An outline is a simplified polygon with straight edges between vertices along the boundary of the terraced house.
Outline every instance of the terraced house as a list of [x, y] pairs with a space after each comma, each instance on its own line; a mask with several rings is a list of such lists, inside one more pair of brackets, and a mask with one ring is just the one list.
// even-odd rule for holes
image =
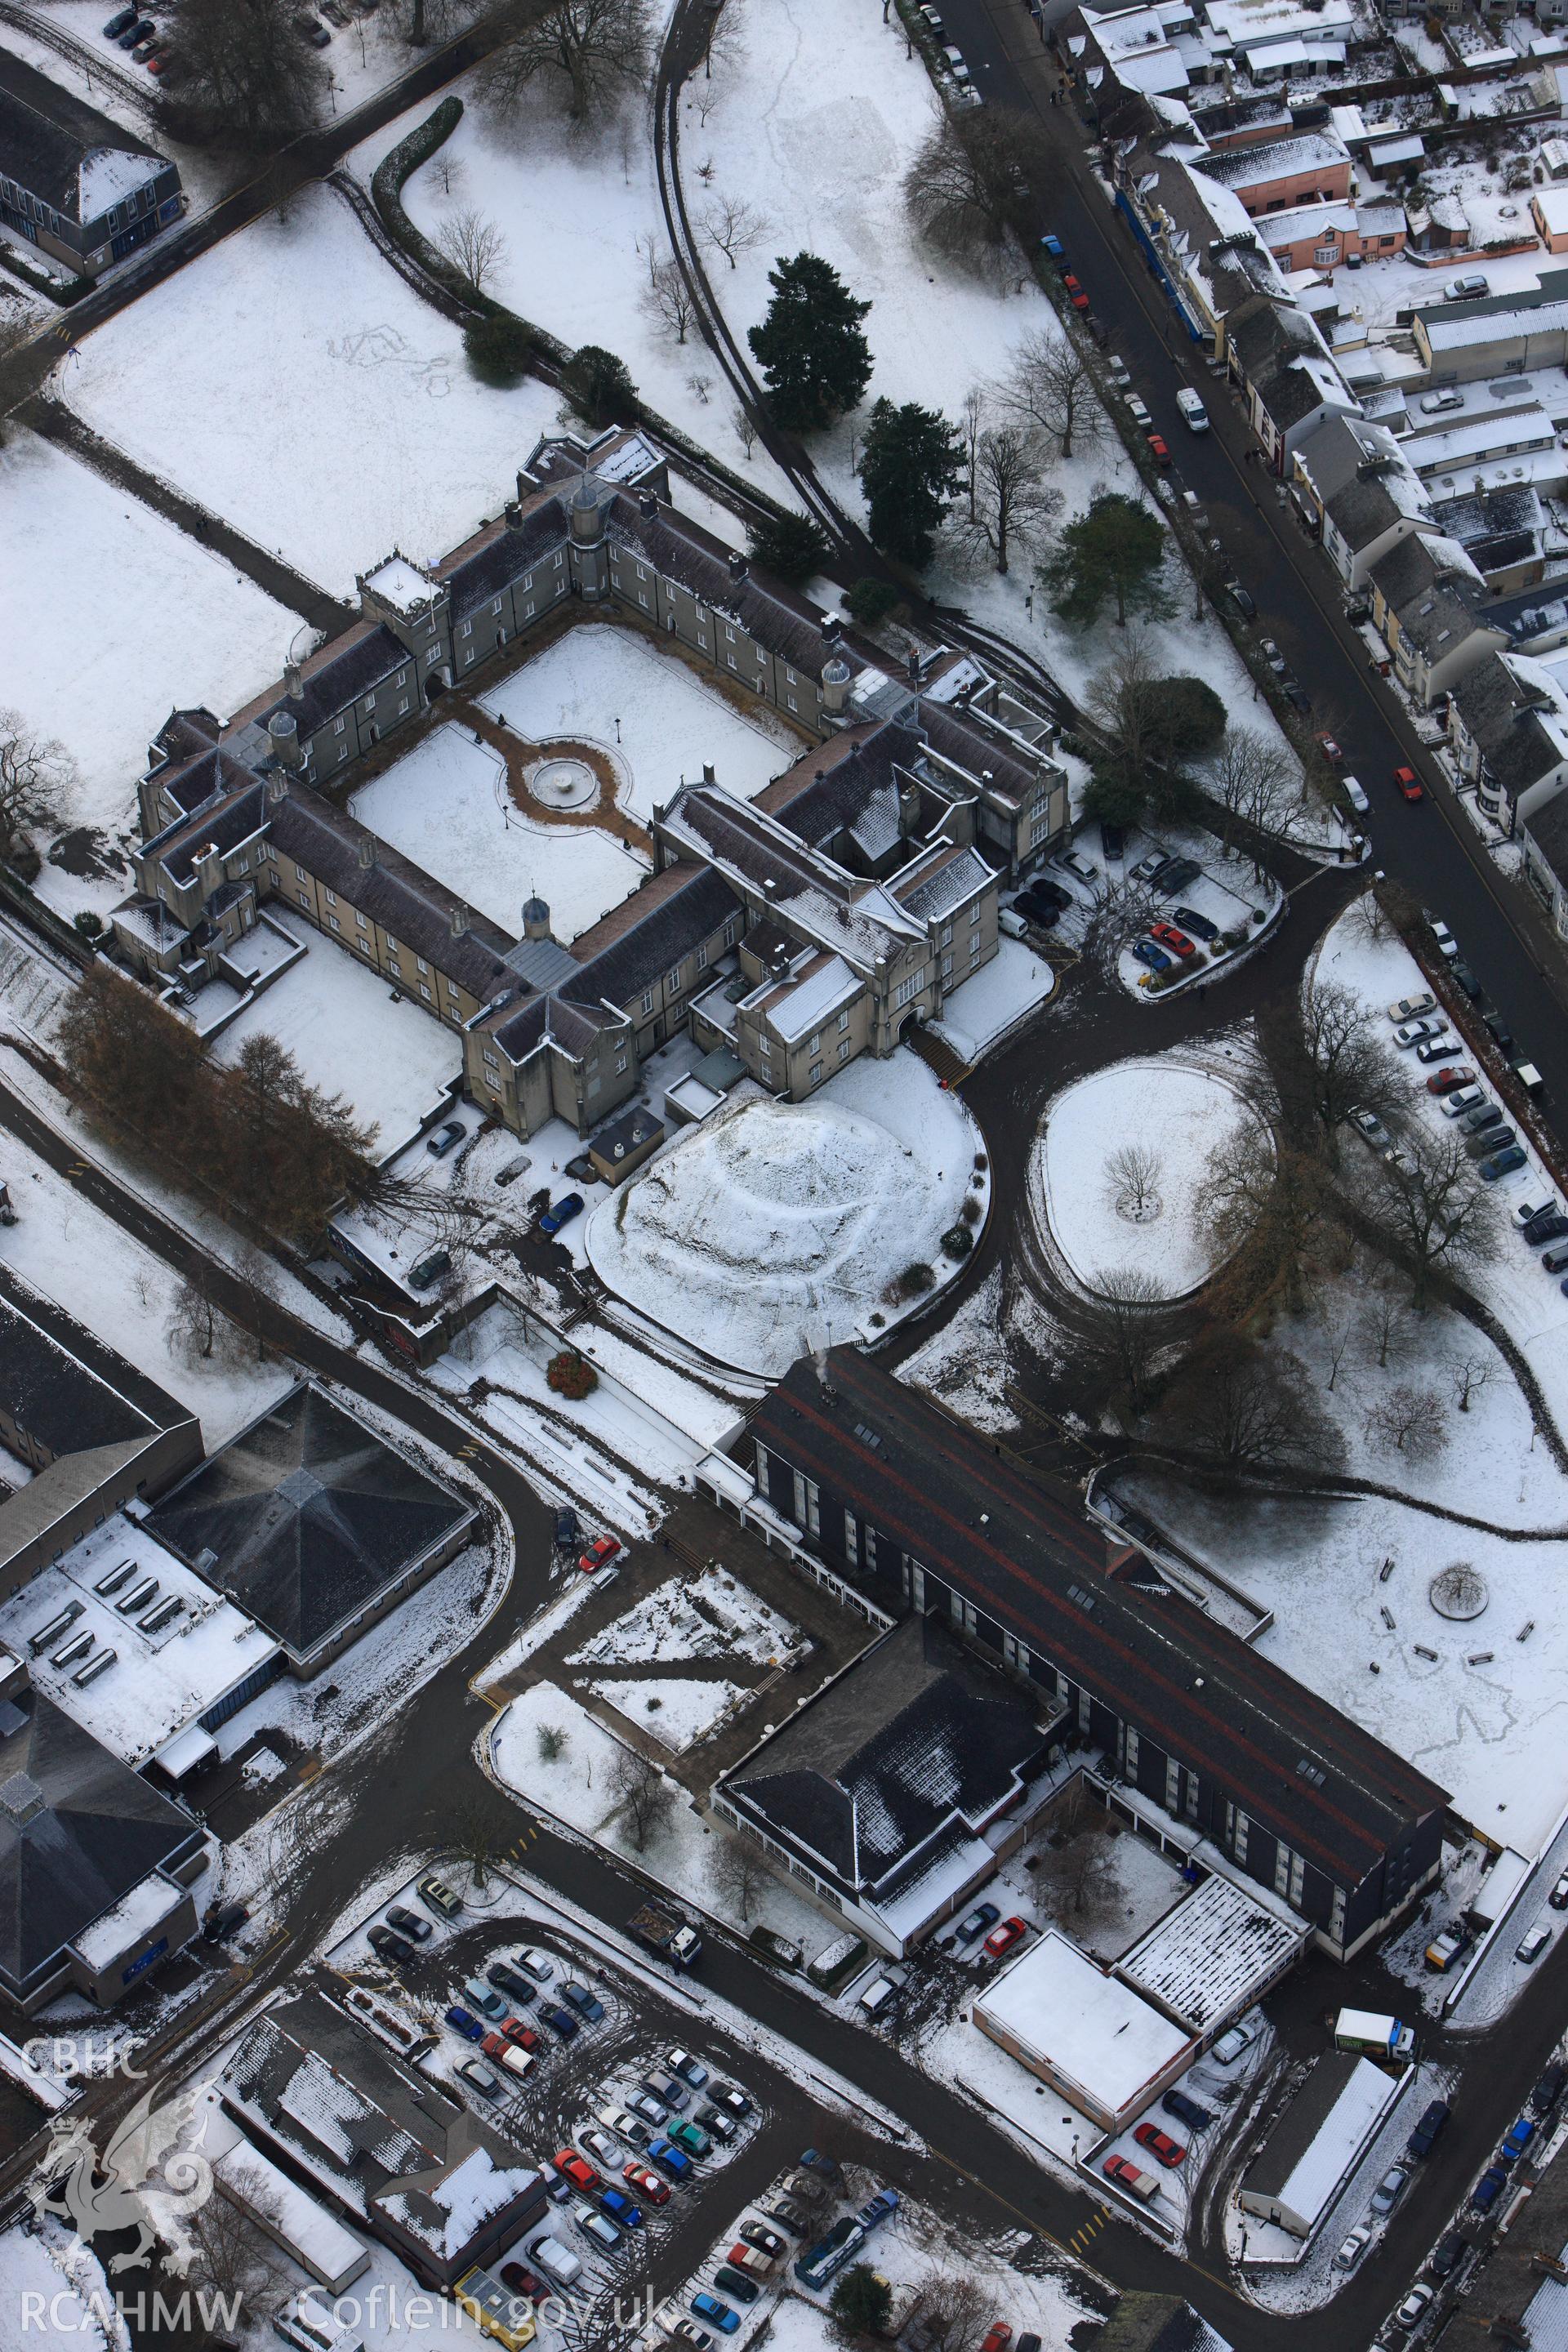
[[[201, 992], [215, 981], [245, 983], [247, 942], [268, 900], [302, 917], [463, 1036], [467, 1090], [521, 1136], [561, 1115], [584, 1134], [634, 1091], [642, 1060], [689, 1024], [706, 1044], [728, 1043], [764, 1086], [798, 1100], [858, 1051], [886, 1054], [995, 952], [997, 882], [1045, 857], [1068, 835], [1068, 789], [1048, 722], [973, 662], [942, 648], [894, 664], [670, 509], [661, 459], [637, 434], [615, 430], [586, 445], [569, 436], [538, 445], [503, 515], [439, 564], [422, 568], [396, 552], [360, 579], [361, 618], [226, 723], [199, 707], [174, 712], [159, 733], [139, 793], [144, 843], [133, 858], [136, 888], [112, 913], [113, 952], [205, 1028]], [[441, 698], [572, 599], [676, 641], [731, 687], [772, 704], [815, 748], [748, 805], [710, 773], [655, 815], [655, 874], [568, 950], [551, 936], [548, 907], [531, 898], [519, 940], [485, 919], [338, 805], [337, 786], [386, 737], [427, 721]]]

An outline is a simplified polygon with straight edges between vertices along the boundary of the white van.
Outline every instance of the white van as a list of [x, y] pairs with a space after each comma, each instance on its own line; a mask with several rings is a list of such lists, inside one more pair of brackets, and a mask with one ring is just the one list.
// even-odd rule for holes
[[1204, 402], [1195, 391], [1184, 386], [1176, 392], [1176, 405], [1189, 429], [1194, 433], [1204, 433], [1209, 429], [1210, 423]]
[[880, 1974], [858, 1997], [858, 2007], [870, 2016], [879, 2015], [892, 2000], [899, 1988], [893, 1978]]
[[552, 2234], [545, 2232], [531, 2242], [529, 2252], [534, 2263], [557, 2284], [569, 2287], [582, 2275], [584, 2265], [577, 2254]]
[[1360, 814], [1370, 814], [1370, 803], [1364, 790], [1354, 776], [1347, 773], [1342, 776], [1340, 781], [1346, 797], [1354, 810]]

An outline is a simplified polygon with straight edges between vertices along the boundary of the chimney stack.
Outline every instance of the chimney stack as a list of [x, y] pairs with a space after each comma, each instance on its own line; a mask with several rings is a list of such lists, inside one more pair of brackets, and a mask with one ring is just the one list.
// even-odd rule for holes
[[711, 786], [716, 783], [715, 769], [712, 763], [705, 761], [702, 766], [702, 781], [704, 785]]
[[840, 621], [834, 615], [824, 615], [821, 624], [821, 634], [824, 643], [831, 646], [837, 644], [842, 634], [842, 626]]
[[506, 501], [503, 511], [505, 521], [509, 529], [516, 530], [521, 527], [522, 517], [521, 505], [516, 499]]
[[657, 519], [658, 505], [658, 499], [652, 491], [645, 489], [638, 493], [638, 513], [646, 520]]
[[728, 559], [728, 569], [731, 580], [737, 583], [743, 581], [748, 575], [748, 563], [745, 557], [737, 552], [731, 552]]
[[468, 931], [469, 917], [466, 907], [459, 904], [453, 907], [450, 916], [450, 931], [454, 939], [462, 937]]
[[302, 674], [299, 663], [289, 658], [285, 665], [284, 681], [286, 692], [289, 699], [296, 701], [303, 701]]
[[357, 846], [358, 866], [363, 870], [369, 870], [376, 865], [376, 845], [374, 836], [367, 832], [360, 837]]

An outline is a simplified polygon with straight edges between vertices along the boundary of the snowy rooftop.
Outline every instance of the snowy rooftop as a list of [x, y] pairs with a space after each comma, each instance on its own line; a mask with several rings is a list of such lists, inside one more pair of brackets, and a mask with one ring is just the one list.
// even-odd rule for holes
[[[77, 1612], [68, 1628], [29, 1662], [34, 1681], [59, 1707], [123, 1760], [138, 1768], [276, 1653], [278, 1644], [243, 1612], [169, 1553], [144, 1528], [117, 1513], [58, 1562], [51, 1564], [0, 1607], [0, 1643], [26, 1656], [30, 1638], [73, 1607]], [[111, 1653], [115, 1661], [82, 1688], [74, 1678]], [[61, 1667], [50, 1661], [73, 1651]]]
[[395, 609], [405, 613], [416, 612], [430, 603], [436, 593], [434, 583], [416, 566], [401, 555], [395, 554], [364, 576], [363, 584]]
[[783, 1043], [795, 1044], [862, 993], [865, 982], [837, 955], [822, 954], [803, 972], [795, 985], [785, 990], [767, 1011], [768, 1025]]
[[1195, 2033], [1208, 2033], [1257, 2000], [1300, 1951], [1308, 1932], [1303, 1925], [1282, 1918], [1265, 1907], [1262, 1896], [1215, 1874], [1165, 1916], [1117, 1964], [1117, 1975]]
[[1192, 2039], [1131, 1989], [1108, 1975], [1066, 1937], [1051, 1928], [991, 1982], [973, 2005], [975, 2023], [997, 2028], [1010, 2043], [1047, 2068], [1070, 2096], [1075, 2086], [1087, 2095], [1091, 2109], [1126, 2115], [1143, 2104], [1151, 2086], [1172, 2071], [1193, 2048]]
[[[1313, 2228], [1383, 2115], [1404, 2088], [1404, 2082], [1364, 2059], [1356, 2059], [1345, 2083], [1304, 2148], [1290, 2161], [1295, 2105], [1288, 2106], [1270, 2137], [1243, 2179], [1242, 2190], [1277, 2197], [1279, 2203]], [[1307, 2103], [1301, 2113], [1310, 2118], [1313, 2110], [1314, 2076], [1295, 2095]], [[1338, 2071], [1332, 2053], [1317, 2063], [1329, 2072], [1330, 2085]], [[1289, 2166], [1279, 2179], [1281, 2156]]]
[[109, 1966], [126, 1951], [143, 1946], [161, 1924], [185, 1900], [185, 1889], [153, 1872], [130, 1890], [119, 1902], [72, 1939], [72, 1946], [88, 1968], [96, 1970]]
[[[1431, 433], [1406, 441], [1404, 453], [1411, 467], [1423, 477], [1491, 456], [1556, 447], [1556, 437], [1552, 423], [1541, 407], [1531, 404], [1503, 408], [1500, 406], [1490, 415], [1479, 415], [1447, 431]], [[1568, 471], [1568, 457], [1562, 464]]]

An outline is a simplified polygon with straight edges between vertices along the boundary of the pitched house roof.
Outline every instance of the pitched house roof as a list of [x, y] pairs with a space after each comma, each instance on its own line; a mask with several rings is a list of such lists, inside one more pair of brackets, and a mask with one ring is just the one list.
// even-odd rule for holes
[[45, 1453], [58, 1457], [100, 1445], [146, 1442], [160, 1430], [195, 1426], [190, 1411], [106, 1345], [54, 1302], [21, 1280], [9, 1267], [0, 1265], [0, 1410]]
[[1242, 1798], [1255, 1819], [1341, 1883], [1358, 1884], [1418, 1822], [1447, 1803], [1440, 1787], [1190, 1604], [1107, 1578], [1103, 1538], [1076, 1507], [1014, 1473], [978, 1437], [852, 1349], [832, 1349], [825, 1385], [810, 1359], [797, 1363], [753, 1416], [752, 1434], [855, 1509], [885, 1538], [982, 1608], [1001, 1630], [1038, 1646], [1075, 1681], [1109, 1699], [1184, 1759]]
[[66, 219], [84, 227], [99, 220], [114, 205], [174, 167], [157, 150], [11, 53], [0, 49], [0, 170]]

